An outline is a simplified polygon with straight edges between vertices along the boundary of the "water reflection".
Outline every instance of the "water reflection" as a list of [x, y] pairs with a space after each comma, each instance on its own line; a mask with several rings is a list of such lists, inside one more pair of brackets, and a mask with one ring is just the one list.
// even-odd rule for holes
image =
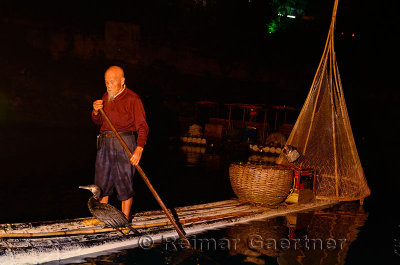
[[328, 209], [296, 214], [231, 226], [221, 230], [211, 231], [191, 237], [188, 239], [207, 240], [221, 242], [228, 239], [231, 243], [229, 247], [205, 248], [198, 249], [194, 252], [186, 251], [172, 251], [161, 244], [149, 250], [138, 249], [131, 249], [95, 258], [87, 258], [82, 264], [186, 264], [194, 265], [217, 264], [233, 265], [238, 264], [276, 264], [283, 265], [306, 264], [345, 264], [347, 254], [352, 243], [356, 240], [361, 227], [365, 224], [368, 214], [355, 203], [343, 203]]
[[256, 221], [249, 224], [238, 225], [227, 229], [226, 234], [228, 237], [237, 240], [237, 245], [231, 248], [229, 254], [233, 256], [238, 255], [245, 255], [243, 262], [251, 262], [257, 264], [265, 264], [265, 256], [276, 257], [279, 255], [279, 250], [274, 245], [273, 241], [277, 240], [278, 241], [283, 238], [287, 238], [287, 227], [283, 226], [281, 218], [277, 218], [273, 219], [269, 219], [262, 221]]
[[364, 225], [368, 215], [365, 211], [356, 204], [352, 203], [344, 203], [333, 208], [325, 210], [286, 216], [285, 218], [277, 218], [269, 220], [253, 222], [249, 224], [238, 225], [227, 229], [227, 236], [240, 238], [240, 243], [236, 249], [231, 249], [230, 255], [244, 255], [245, 259], [241, 262], [251, 262], [255, 264], [267, 264], [267, 260], [271, 261], [271, 256], [279, 265], [290, 264], [345, 264], [346, 257], [351, 243], [355, 241], [359, 232], [359, 228]]
[[183, 153], [185, 154], [186, 160], [187, 165], [199, 165], [201, 162], [202, 154], [205, 154], [206, 150], [206, 147], [204, 146], [184, 145], [183, 144], [180, 148]]
[[227, 165], [224, 164], [223, 156], [219, 153], [208, 151], [206, 146], [187, 145], [183, 145], [179, 148], [185, 158], [186, 166], [193, 166], [202, 167], [206, 169], [207, 171], [218, 170], [224, 169]]

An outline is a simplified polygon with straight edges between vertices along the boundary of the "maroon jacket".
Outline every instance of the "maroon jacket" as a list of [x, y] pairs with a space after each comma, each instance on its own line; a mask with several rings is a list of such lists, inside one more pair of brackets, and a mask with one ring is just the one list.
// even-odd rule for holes
[[[108, 93], [106, 92], [103, 97], [104, 110], [107, 115], [118, 132], [119, 131], [132, 131], [137, 132], [138, 136], [137, 141], [137, 146], [144, 147], [146, 143], [149, 129], [146, 120], [144, 108], [140, 98], [137, 94], [125, 87], [125, 90], [112, 101], [108, 102]], [[101, 125], [100, 132], [106, 131], [110, 131], [111, 129], [103, 119], [100, 113], [95, 116], [92, 110], [92, 119], [95, 124]]]

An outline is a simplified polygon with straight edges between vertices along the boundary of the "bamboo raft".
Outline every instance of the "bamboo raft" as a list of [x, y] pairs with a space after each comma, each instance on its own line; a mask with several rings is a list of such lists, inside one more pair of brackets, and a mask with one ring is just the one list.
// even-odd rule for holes
[[[122, 235], [111, 228], [104, 228], [104, 225], [94, 218], [81, 218], [68, 220], [24, 223], [0, 224], [0, 264], [34, 264], [52, 261], [56, 261], [103, 252], [108, 253], [126, 248], [140, 247], [142, 237], [150, 238], [155, 243], [160, 242], [164, 239], [178, 239], [177, 233], [163, 211], [148, 211], [134, 214], [133, 225], [143, 236], [136, 236], [132, 234]], [[234, 199], [222, 201], [175, 208], [176, 216], [187, 235], [194, 235], [205, 231], [261, 219], [282, 216], [287, 214], [327, 207], [337, 203], [333, 201], [315, 201], [303, 204], [282, 204], [274, 208], [268, 208], [252, 205]]]

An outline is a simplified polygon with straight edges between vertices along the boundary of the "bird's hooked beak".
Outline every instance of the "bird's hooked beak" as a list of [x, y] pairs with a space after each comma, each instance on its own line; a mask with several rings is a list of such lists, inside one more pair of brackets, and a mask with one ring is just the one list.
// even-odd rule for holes
[[91, 187], [87, 186], [79, 186], [80, 189], [86, 189], [91, 191]]

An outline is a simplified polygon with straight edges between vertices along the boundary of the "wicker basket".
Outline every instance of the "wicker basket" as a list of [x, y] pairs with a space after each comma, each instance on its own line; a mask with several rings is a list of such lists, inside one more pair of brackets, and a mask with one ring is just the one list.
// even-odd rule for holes
[[230, 179], [233, 190], [239, 199], [245, 201], [256, 204], [260, 204], [272, 206], [283, 202], [288, 196], [293, 185], [293, 169], [276, 165], [270, 165], [250, 163], [245, 164], [243, 163], [232, 163], [229, 168]]

